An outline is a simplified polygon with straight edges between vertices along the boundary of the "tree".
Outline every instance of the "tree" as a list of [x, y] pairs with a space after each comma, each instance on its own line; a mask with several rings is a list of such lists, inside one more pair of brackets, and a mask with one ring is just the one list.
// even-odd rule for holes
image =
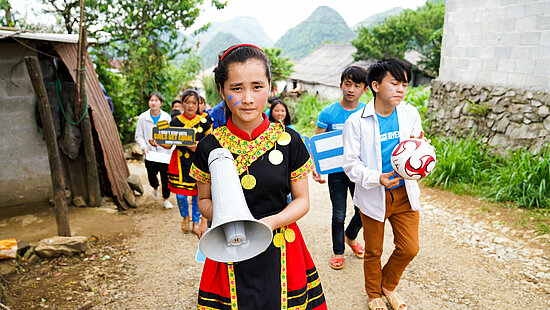
[[355, 60], [379, 59], [385, 57], [393, 57], [403, 59], [405, 52], [411, 50], [417, 51], [423, 56], [416, 67], [430, 76], [435, 77], [438, 75], [439, 68], [441, 44], [445, 10], [445, 1], [437, 1], [435, 2], [427, 2], [424, 6], [420, 7], [415, 11], [410, 9], [405, 10], [400, 14], [388, 17], [383, 23], [368, 28], [362, 27], [359, 28], [357, 37], [351, 43], [358, 49], [354, 55]]
[[292, 68], [294, 64], [290, 62], [288, 57], [281, 57], [282, 52], [281, 48], [268, 48], [264, 47], [263, 50], [266, 54], [270, 62], [270, 67], [272, 79], [272, 84], [278, 81], [285, 80], [293, 72]]
[[79, 11], [80, 0], [69, 1], [65, 0], [43, 0], [44, 3], [49, 4], [50, 9], [46, 9], [46, 13], [53, 13], [58, 14], [58, 17], [62, 19], [64, 27], [68, 34], [72, 34], [74, 32], [78, 32], [78, 19], [74, 17], [78, 17]]
[[[175, 96], [181, 84], [185, 82], [189, 74], [197, 73], [195, 58], [188, 57], [189, 63], [174, 69], [173, 59], [178, 55], [191, 53], [192, 48], [183, 48], [184, 41], [179, 30], [188, 28], [195, 23], [204, 0], [134, 0], [130, 1], [108, 0], [86, 0], [86, 20], [89, 37], [97, 39], [99, 43], [91, 51], [99, 78], [112, 98], [115, 109], [114, 114], [123, 142], [131, 142], [135, 123], [133, 117], [147, 109], [146, 98], [153, 91], [159, 92], [167, 98]], [[72, 33], [80, 14], [77, 0], [42, 0], [48, 7], [47, 12], [56, 14], [65, 26], [65, 32]], [[114, 58], [121, 64], [120, 75], [114, 74], [110, 63]], [[209, 0], [218, 10], [227, 4], [222, 0]], [[204, 25], [199, 31], [204, 31], [208, 25]]]
[[0, 0], [0, 14], [3, 10], [3, 15], [0, 15], [0, 26], [13, 27], [15, 27], [15, 24], [12, 11], [12, 8], [9, 2], [9, 0]]

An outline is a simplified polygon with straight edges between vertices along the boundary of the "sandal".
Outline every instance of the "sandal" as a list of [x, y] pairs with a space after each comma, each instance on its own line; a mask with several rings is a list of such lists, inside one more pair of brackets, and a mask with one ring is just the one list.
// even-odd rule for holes
[[[391, 306], [394, 310], [408, 310], [408, 308], [407, 306], [400, 295], [395, 291], [389, 295], [385, 295], [386, 299], [387, 299]], [[404, 306], [403, 308], [399, 308], [402, 306]]]
[[187, 216], [186, 218], [183, 218], [181, 222], [181, 229], [183, 233], [185, 233], [189, 232], [189, 224]]
[[370, 310], [388, 310], [386, 304], [383, 300], [383, 299], [379, 297], [379, 298], [369, 299], [368, 302], [368, 306]]
[[347, 243], [350, 247], [354, 253], [358, 258], [363, 258], [364, 256], [364, 250], [363, 246], [361, 246], [360, 242], [356, 241], [355, 245], [353, 246], [348, 243]]
[[199, 223], [193, 223], [193, 231], [198, 237], [199, 233], [199, 227], [200, 227]]
[[343, 268], [344, 267], [343, 262], [344, 262], [344, 258], [342, 257], [332, 257], [330, 262], [330, 266], [332, 269], [339, 270]]

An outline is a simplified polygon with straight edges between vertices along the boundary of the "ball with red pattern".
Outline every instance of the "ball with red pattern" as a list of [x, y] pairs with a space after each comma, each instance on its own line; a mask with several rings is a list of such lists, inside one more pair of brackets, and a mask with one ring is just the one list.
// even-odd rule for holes
[[409, 139], [401, 142], [395, 147], [392, 153], [391, 160], [392, 167], [396, 172], [398, 174], [405, 179], [410, 180], [419, 180], [425, 177], [434, 170], [436, 159], [435, 149], [426, 141], [419, 139]]

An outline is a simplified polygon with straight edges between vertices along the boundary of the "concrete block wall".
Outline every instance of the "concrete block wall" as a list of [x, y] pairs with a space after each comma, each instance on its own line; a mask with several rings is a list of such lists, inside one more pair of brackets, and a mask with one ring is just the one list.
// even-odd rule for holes
[[46, 145], [42, 135], [38, 130], [35, 117], [35, 106], [36, 98], [26, 68], [23, 58], [25, 56], [37, 56], [35, 52], [16, 43], [0, 42], [0, 196], [0, 208], [32, 203], [48, 201], [52, 194], [52, 187]]
[[550, 90], [550, 1], [546, 0], [447, 0], [441, 57], [441, 61], [439, 81], [451, 81], [457, 83], [469, 83], [475, 85], [489, 85], [496, 84], [513, 88]]

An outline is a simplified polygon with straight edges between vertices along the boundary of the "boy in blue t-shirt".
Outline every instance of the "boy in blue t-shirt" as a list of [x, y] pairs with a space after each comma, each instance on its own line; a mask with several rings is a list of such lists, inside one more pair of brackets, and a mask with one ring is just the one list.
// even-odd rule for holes
[[[343, 268], [344, 254], [344, 242], [348, 244], [354, 252], [357, 257], [362, 258], [364, 250], [360, 243], [355, 240], [362, 226], [360, 213], [357, 207], [355, 207], [355, 212], [344, 233], [344, 225], [346, 210], [347, 194], [348, 190], [353, 198], [355, 184], [351, 182], [344, 172], [333, 173], [328, 175], [328, 184], [331, 202], [332, 202], [332, 231], [333, 257], [331, 258], [330, 265], [333, 269], [339, 269]], [[338, 130], [342, 130], [346, 121], [350, 115], [364, 107], [364, 103], [359, 102], [359, 97], [367, 91], [367, 73], [365, 69], [357, 66], [351, 66], [342, 71], [340, 87], [343, 94], [342, 99], [322, 109], [317, 120], [316, 134]], [[313, 179], [321, 184], [326, 182], [314, 169], [313, 174]]]

